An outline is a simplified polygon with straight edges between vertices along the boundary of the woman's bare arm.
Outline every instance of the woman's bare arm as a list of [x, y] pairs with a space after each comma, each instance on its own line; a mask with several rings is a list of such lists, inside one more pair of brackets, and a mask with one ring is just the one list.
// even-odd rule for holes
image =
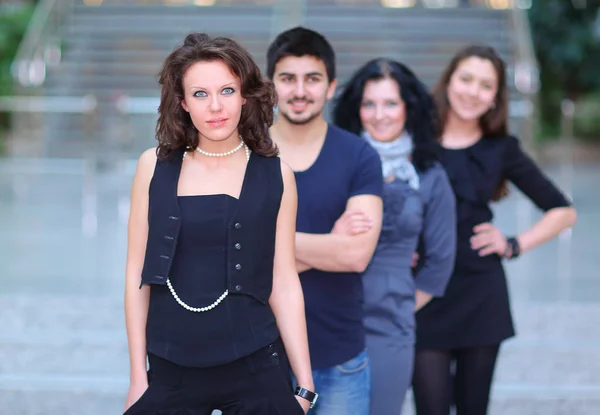
[[147, 380], [146, 367], [146, 326], [148, 310], [150, 289], [147, 285], [140, 288], [141, 276], [148, 234], [148, 220], [149, 186], [153, 173], [156, 161], [155, 149], [150, 149], [143, 153], [139, 159], [133, 182], [131, 193], [130, 212], [128, 227], [128, 242], [126, 266], [125, 305], [125, 314], [130, 360], [130, 384], [146, 384]]
[[524, 252], [531, 250], [555, 237], [564, 230], [574, 226], [577, 220], [577, 214], [575, 208], [571, 207], [559, 207], [547, 211], [541, 219], [534, 225], [526, 231], [518, 235], [518, 239], [521, 251]]
[[[272, 293], [269, 301], [276, 318], [278, 326], [292, 369], [299, 385], [310, 390], [314, 390], [308, 345], [303, 294], [296, 266], [295, 253], [295, 232], [297, 205], [297, 194], [294, 175], [291, 169], [282, 162], [282, 173], [284, 184], [284, 191], [277, 222], [277, 226]], [[305, 406], [307, 402], [300, 402]]]

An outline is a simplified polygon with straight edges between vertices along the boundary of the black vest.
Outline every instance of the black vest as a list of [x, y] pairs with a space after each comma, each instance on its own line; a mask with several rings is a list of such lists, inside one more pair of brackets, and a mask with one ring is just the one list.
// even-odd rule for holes
[[[275, 249], [276, 225], [283, 189], [279, 157], [265, 157], [252, 152], [249, 160], [235, 214], [228, 225], [227, 259], [227, 285], [230, 295], [241, 294], [249, 295], [262, 303], [267, 303], [271, 293], [273, 277], [273, 262]], [[168, 160], [157, 162], [149, 190], [149, 229], [144, 264], [142, 272], [141, 284], [166, 285], [177, 244], [180, 224], [180, 213], [177, 195], [177, 187], [182, 164], [183, 152], [179, 150], [173, 151]]]

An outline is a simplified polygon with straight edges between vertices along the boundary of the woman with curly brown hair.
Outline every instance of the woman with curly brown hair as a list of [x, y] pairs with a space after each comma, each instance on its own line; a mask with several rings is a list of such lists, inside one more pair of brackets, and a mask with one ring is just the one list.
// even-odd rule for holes
[[[303, 297], [295, 264], [294, 243], [297, 198], [293, 172], [277, 158], [277, 150], [268, 135], [268, 127], [272, 124], [275, 95], [272, 84], [264, 79], [247, 51], [231, 40], [193, 33], [166, 59], [160, 76], [161, 98], [157, 128], [158, 148], [148, 150], [140, 157], [132, 188], [125, 294], [125, 309], [130, 358], [130, 385], [125, 414], [179, 414], [210, 415], [215, 408], [227, 414], [304, 414], [315, 397], [308, 350]], [[287, 357], [299, 385], [295, 398], [287, 374]]]

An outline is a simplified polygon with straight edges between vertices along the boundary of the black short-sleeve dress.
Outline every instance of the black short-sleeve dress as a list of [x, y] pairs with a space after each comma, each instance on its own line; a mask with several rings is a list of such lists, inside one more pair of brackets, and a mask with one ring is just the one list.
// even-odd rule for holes
[[460, 149], [442, 149], [442, 161], [450, 180], [456, 197], [457, 217], [457, 250], [454, 270], [443, 298], [434, 299], [416, 314], [417, 330], [416, 347], [422, 349], [452, 349], [481, 346], [495, 345], [515, 335], [510, 308], [507, 285], [501, 257], [497, 255], [481, 256], [469, 246], [474, 226], [486, 222], [492, 222], [493, 216], [490, 203], [501, 180], [508, 179], [513, 183], [543, 211], [571, 205], [567, 199], [522, 150], [517, 139], [513, 137], [484, 138], [469, 147]]

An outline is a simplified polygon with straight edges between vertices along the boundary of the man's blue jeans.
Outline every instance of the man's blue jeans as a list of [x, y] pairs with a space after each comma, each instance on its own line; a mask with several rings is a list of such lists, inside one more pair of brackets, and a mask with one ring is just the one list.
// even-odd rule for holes
[[312, 370], [315, 385], [315, 389], [320, 395], [315, 407], [309, 411], [309, 415], [369, 415], [371, 386], [371, 370], [369, 360], [365, 350], [358, 355], [348, 361], [334, 367]]

